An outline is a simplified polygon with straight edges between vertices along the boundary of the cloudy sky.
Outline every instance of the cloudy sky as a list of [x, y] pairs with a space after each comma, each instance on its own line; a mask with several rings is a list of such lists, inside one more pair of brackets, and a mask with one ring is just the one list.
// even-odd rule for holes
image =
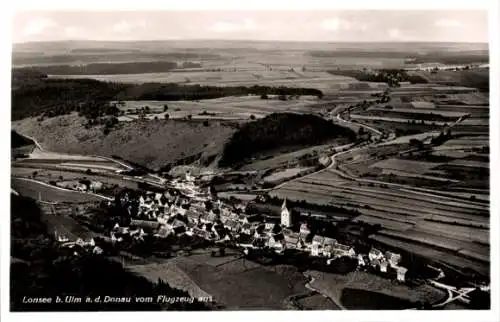
[[65, 40], [157, 40], [180, 39], [221, 39], [307, 41], [438, 41], [461, 42], [488, 42], [488, 11], [454, 10], [434, 10], [430, 11], [414, 10], [344, 10], [340, 11], [322, 10], [320, 11], [241, 11], [237, 12], [225, 11], [164, 11], [148, 12], [144, 11], [114, 12], [52, 12], [48, 11], [32, 12], [18, 12], [13, 18], [12, 32], [13, 42]]

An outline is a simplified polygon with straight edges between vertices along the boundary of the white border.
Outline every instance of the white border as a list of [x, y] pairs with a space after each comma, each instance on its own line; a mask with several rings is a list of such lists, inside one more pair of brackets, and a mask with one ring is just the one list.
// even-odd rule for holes
[[491, 197], [491, 250], [492, 310], [488, 311], [344, 311], [321, 312], [317, 311], [299, 312], [295, 311], [240, 312], [190, 313], [163, 312], [157, 313], [57, 313], [38, 314], [12, 313], [6, 314], [9, 309], [9, 278], [8, 271], [10, 259], [9, 205], [10, 183], [10, 164], [7, 157], [9, 149], [10, 122], [10, 86], [11, 16], [3, 17], [3, 15], [22, 10], [193, 10], [309, 10], [334, 9], [489, 9], [490, 13], [489, 25], [490, 37], [490, 93], [490, 133], [491, 165], [491, 196], [500, 196], [498, 169], [499, 159], [499, 113], [498, 109], [499, 97], [499, 51], [498, 44], [500, 27], [499, 22], [499, 5], [497, 0], [420, 0], [416, 1], [384, 0], [351, 0], [347, 1], [317, 0], [209, 0], [155, 1], [151, 0], [131, 1], [106, 1], [100, 0], [70, 1], [66, 0], [22, 1], [11, 2], [9, 10], [3, 7], [1, 21], [4, 25], [1, 29], [3, 42], [1, 73], [1, 97], [9, 99], [1, 105], [2, 120], [6, 124], [0, 128], [4, 139], [0, 140], [2, 159], [2, 187], [1, 196], [2, 200], [1, 249], [1, 308], [2, 320], [17, 321], [65, 321], [69, 320], [86, 322], [97, 319], [128, 320], [148, 319], [163, 320], [186, 320], [203, 319], [203, 321], [256, 321], [267, 320], [296, 321], [300, 320], [321, 321], [441, 321], [500, 321], [498, 284], [499, 258], [499, 204], [497, 199]]

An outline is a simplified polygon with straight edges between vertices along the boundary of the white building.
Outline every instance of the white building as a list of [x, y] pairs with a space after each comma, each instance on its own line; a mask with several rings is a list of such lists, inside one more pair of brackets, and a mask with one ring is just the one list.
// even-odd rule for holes
[[396, 266], [397, 274], [397, 280], [401, 282], [404, 282], [405, 280], [405, 276], [407, 271], [409, 270], [404, 267], [400, 266], [398, 266], [397, 268]]
[[370, 262], [380, 261], [384, 259], [384, 254], [379, 250], [375, 248], [372, 248], [369, 253], [368, 255]]
[[285, 197], [281, 210], [281, 225], [285, 227], [289, 227], [292, 226], [292, 220], [290, 211], [287, 209], [286, 204], [286, 199]]

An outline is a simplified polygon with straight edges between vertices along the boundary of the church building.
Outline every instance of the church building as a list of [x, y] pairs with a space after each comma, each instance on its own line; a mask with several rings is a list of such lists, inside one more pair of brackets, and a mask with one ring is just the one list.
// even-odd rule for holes
[[281, 225], [284, 227], [290, 227], [293, 225], [292, 220], [292, 215], [290, 211], [288, 209], [286, 205], [286, 197], [282, 205], [281, 212]]

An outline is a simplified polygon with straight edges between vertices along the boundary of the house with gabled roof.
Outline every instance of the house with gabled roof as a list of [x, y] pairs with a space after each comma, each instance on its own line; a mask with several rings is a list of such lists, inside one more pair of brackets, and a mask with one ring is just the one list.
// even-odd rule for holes
[[208, 232], [204, 230], [200, 229], [196, 227], [195, 226], [192, 230], [192, 231], [194, 234], [207, 240], [212, 240], [210, 232]]
[[380, 261], [379, 265], [380, 271], [380, 272], [385, 273], [387, 273], [388, 264], [389, 263], [386, 260]]
[[286, 248], [293, 249], [302, 248], [302, 244], [299, 238], [299, 234], [294, 232], [291, 233], [283, 234], [284, 235], [285, 243]]
[[385, 257], [388, 262], [390, 266], [394, 268], [398, 266], [401, 260], [401, 255], [399, 254], [388, 251], [385, 253]]
[[238, 215], [238, 219], [240, 222], [246, 224], [244, 223], [249, 223], [249, 221], [247, 217], [248, 216], [242, 215]]
[[208, 214], [206, 219], [210, 222], [214, 222], [218, 219], [218, 215], [211, 211]]
[[199, 213], [193, 210], [188, 210], [185, 215], [189, 222], [198, 223], [199, 221]]
[[244, 234], [250, 235], [254, 235], [255, 231], [256, 231], [255, 228], [251, 227], [253, 226], [247, 222], [248, 223], [244, 223], [241, 225], [241, 229], [240, 232]]
[[268, 238], [266, 237], [257, 237], [253, 240], [252, 244], [254, 247], [259, 248], [263, 248], [267, 245], [268, 241]]
[[363, 267], [367, 266], [366, 265], [366, 263], [363, 255], [362, 254], [358, 254], [357, 256], [358, 262], [358, 266]]
[[283, 234], [274, 234], [276, 235], [271, 235], [267, 241], [267, 246], [274, 249], [281, 250], [285, 248], [285, 239]]
[[271, 231], [274, 228], [275, 224], [274, 222], [266, 221], [264, 222], [265, 230]]
[[311, 232], [307, 224], [308, 223], [302, 223], [300, 227], [299, 233], [300, 232], [302, 234], [307, 235], [311, 233]]
[[162, 225], [154, 235], [156, 237], [165, 238], [170, 235], [174, 234], [174, 230], [164, 225]]
[[368, 256], [370, 263], [371, 263], [377, 260], [379, 262], [386, 259], [383, 253], [379, 250], [375, 248], [373, 248], [369, 251]]
[[353, 247], [352, 246], [344, 245], [338, 243], [334, 245], [332, 251], [333, 256], [338, 257], [349, 257], [354, 258], [356, 255], [356, 253]]
[[407, 268], [401, 266], [397, 266], [396, 268], [395, 266], [397, 273], [397, 280], [400, 282], [405, 282], [405, 277], [408, 270]]
[[234, 220], [230, 219], [231, 220], [227, 220], [224, 224], [224, 226], [228, 229], [233, 232], [238, 232], [240, 230], [241, 224], [238, 222]]
[[312, 241], [309, 247], [312, 256], [319, 256], [323, 254], [324, 237], [320, 235], [315, 235], [312, 239]]

